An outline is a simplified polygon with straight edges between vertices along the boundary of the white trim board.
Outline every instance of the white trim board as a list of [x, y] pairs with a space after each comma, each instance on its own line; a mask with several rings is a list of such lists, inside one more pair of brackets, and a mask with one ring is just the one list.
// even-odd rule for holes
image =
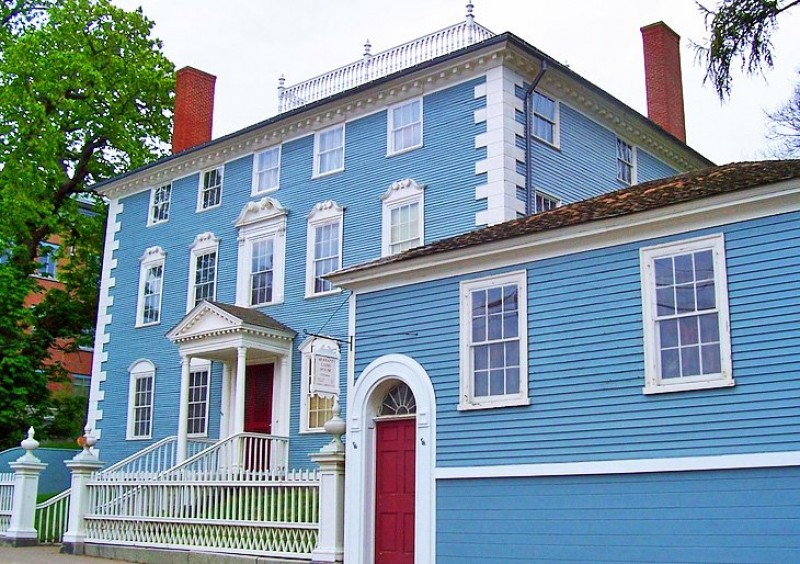
[[583, 475], [598, 475], [698, 471], [786, 467], [800, 466], [800, 451], [725, 455], [711, 456], [581, 462], [508, 465], [435, 468], [435, 476], [436, 480], [453, 479], [500, 478]]

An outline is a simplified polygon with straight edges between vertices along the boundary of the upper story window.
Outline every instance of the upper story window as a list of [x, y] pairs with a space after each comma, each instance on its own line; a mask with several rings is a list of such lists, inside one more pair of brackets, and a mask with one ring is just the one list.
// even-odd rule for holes
[[209, 402], [209, 395], [211, 368], [211, 362], [193, 359], [190, 362], [188, 401], [187, 435], [191, 436], [207, 436]]
[[208, 209], [218, 206], [221, 202], [221, 198], [223, 178], [223, 170], [221, 166], [204, 172], [201, 175], [199, 192], [198, 197], [198, 211], [202, 211]]
[[532, 135], [537, 138], [552, 145], [558, 145], [558, 105], [556, 101], [538, 92], [534, 92], [533, 97]]
[[239, 229], [238, 276], [237, 277], [237, 306], [257, 306], [283, 302], [284, 292], [285, 253], [286, 237], [286, 219], [287, 211], [274, 198], [264, 197], [258, 202], [251, 202], [245, 205], [235, 224]]
[[57, 260], [59, 245], [44, 242], [40, 245], [38, 254], [36, 259], [39, 264], [37, 275], [45, 278], [56, 279], [57, 277]]
[[643, 312], [645, 347], [645, 393], [653, 393], [721, 387], [734, 385], [731, 359], [724, 240], [722, 234], [641, 249]]
[[537, 191], [535, 195], [535, 203], [537, 212], [541, 212], [548, 211], [554, 209], [560, 205], [560, 201], [558, 199]]
[[306, 297], [328, 293], [336, 290], [333, 284], [323, 278], [323, 276], [340, 268], [342, 263], [343, 208], [333, 201], [326, 201], [316, 205], [308, 217], [307, 243], [306, 286]]
[[215, 300], [216, 292], [219, 239], [210, 232], [200, 234], [196, 237], [190, 249], [189, 284], [187, 304], [187, 311], [191, 309], [204, 300]]
[[300, 432], [324, 432], [323, 426], [332, 416], [332, 409], [335, 397], [339, 394], [340, 366], [339, 362], [340, 356], [339, 346], [336, 341], [322, 337], [308, 337], [299, 348], [302, 356], [302, 374]]
[[340, 171], [344, 169], [344, 125], [340, 125], [317, 133], [315, 134], [314, 147], [314, 176], [319, 176]]
[[275, 190], [279, 188], [281, 146], [276, 146], [254, 154], [254, 173], [252, 194], [255, 195]]
[[148, 225], [154, 225], [165, 222], [169, 220], [172, 186], [170, 183], [153, 189], [152, 188], [150, 196], [150, 212], [148, 218]]
[[617, 179], [622, 182], [629, 185], [636, 183], [635, 174], [635, 157], [634, 148], [629, 144], [618, 137], [616, 141], [617, 151]]
[[460, 325], [461, 333], [461, 398], [459, 408], [465, 409], [528, 404], [527, 377], [526, 272], [522, 271], [461, 283]]
[[148, 360], [141, 360], [134, 363], [129, 369], [129, 387], [127, 433], [127, 439], [147, 439], [151, 438], [154, 401], [154, 390], [155, 368], [152, 362]]
[[424, 187], [409, 178], [392, 184], [387, 191], [381, 197], [383, 202], [382, 221], [382, 255], [386, 256], [398, 253], [424, 244]]
[[394, 154], [422, 146], [423, 141], [422, 118], [422, 97], [414, 100], [393, 106], [388, 109], [388, 155]]
[[165, 252], [159, 247], [152, 247], [147, 249], [141, 259], [136, 326], [141, 326], [159, 324], [161, 319], [161, 308], [165, 259]]

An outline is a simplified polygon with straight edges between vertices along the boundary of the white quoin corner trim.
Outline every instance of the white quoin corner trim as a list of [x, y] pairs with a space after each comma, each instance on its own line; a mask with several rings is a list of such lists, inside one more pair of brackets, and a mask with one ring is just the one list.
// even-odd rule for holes
[[398, 354], [387, 354], [373, 361], [359, 376], [349, 398], [346, 443], [347, 441], [345, 492], [345, 515], [351, 516], [345, 531], [344, 561], [371, 564], [374, 560], [375, 457], [375, 428], [374, 419], [381, 402], [394, 383], [402, 382], [409, 386], [414, 395], [417, 407], [416, 420], [415, 519], [415, 561], [435, 564], [436, 492], [435, 488], [436, 434], [436, 404], [433, 386], [424, 368], [412, 358]]

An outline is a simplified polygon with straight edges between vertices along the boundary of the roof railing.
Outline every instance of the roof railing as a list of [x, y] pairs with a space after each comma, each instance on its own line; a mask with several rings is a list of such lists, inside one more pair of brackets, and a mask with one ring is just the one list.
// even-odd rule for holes
[[283, 76], [279, 79], [278, 94], [278, 112], [282, 113], [325, 98], [396, 72], [450, 53], [493, 37], [493, 33], [474, 21], [470, 3], [465, 21], [419, 38], [401, 45], [373, 55], [368, 39], [364, 47], [365, 51], [362, 59], [292, 86], [285, 87], [285, 80]]

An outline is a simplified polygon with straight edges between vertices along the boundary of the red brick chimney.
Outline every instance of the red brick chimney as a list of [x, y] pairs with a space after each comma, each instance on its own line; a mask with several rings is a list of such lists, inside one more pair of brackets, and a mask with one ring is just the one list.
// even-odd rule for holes
[[214, 97], [216, 76], [207, 73], [191, 67], [184, 67], [176, 72], [175, 100], [172, 145], [173, 154], [183, 151], [211, 140], [212, 132]]
[[668, 132], [682, 141], [686, 141], [684, 106], [680, 54], [680, 36], [663, 22], [657, 22], [641, 28], [643, 42], [648, 112], [648, 117]]

